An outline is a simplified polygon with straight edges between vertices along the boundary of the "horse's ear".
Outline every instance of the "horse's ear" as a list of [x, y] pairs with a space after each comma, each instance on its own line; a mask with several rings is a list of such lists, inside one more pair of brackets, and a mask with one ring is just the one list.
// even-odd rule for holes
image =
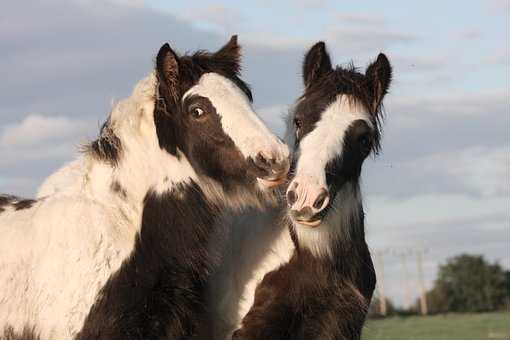
[[369, 82], [369, 85], [372, 91], [372, 99], [371, 108], [372, 112], [377, 112], [381, 104], [384, 97], [388, 91], [392, 78], [392, 68], [388, 59], [383, 53], [380, 53], [375, 61], [368, 66], [366, 72], [366, 76]]
[[232, 72], [236, 75], [240, 70], [241, 52], [241, 48], [238, 42], [237, 35], [233, 35], [227, 43], [214, 54], [216, 61], [226, 67]]
[[179, 94], [179, 88], [178, 84], [179, 76], [179, 59], [176, 53], [173, 51], [168, 43], [165, 43], [160, 49], [157, 56], [156, 61], [156, 69], [159, 81], [162, 82], [172, 98], [177, 101]]
[[331, 60], [327, 52], [325, 43], [321, 41], [317, 43], [307, 52], [303, 65], [303, 75], [304, 85], [307, 87], [313, 83], [332, 70]]

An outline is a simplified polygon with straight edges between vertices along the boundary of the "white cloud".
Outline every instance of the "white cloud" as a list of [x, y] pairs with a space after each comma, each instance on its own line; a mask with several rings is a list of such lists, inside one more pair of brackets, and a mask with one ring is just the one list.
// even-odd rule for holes
[[337, 15], [338, 23], [345, 23], [360, 26], [383, 26], [385, 22], [383, 18], [379, 16], [365, 14], [353, 13], [344, 13]]
[[510, 146], [499, 148], [476, 147], [445, 155], [439, 154], [417, 162], [422, 170], [428, 164], [436, 164], [435, 173], [446, 175], [461, 182], [465, 186], [467, 191], [475, 191], [483, 196], [504, 195], [510, 195]]
[[0, 137], [0, 146], [6, 147], [35, 145], [54, 140], [64, 140], [76, 135], [83, 134], [87, 127], [87, 122], [80, 120], [74, 120], [64, 116], [46, 116], [38, 114], [30, 114], [24, 118], [21, 122], [14, 124], [7, 125], [1, 132]]
[[228, 32], [232, 32], [235, 26], [238, 26], [243, 20], [241, 13], [227, 6], [220, 4], [209, 4], [203, 6], [191, 7], [186, 12], [176, 13], [178, 15], [183, 19], [188, 21], [197, 27], [202, 28], [210, 28], [221, 31]]
[[[408, 116], [419, 119], [421, 124], [434, 119], [444, 119], [448, 117], [460, 119], [467, 119], [477, 117], [487, 117], [495, 112], [499, 113], [507, 109], [510, 90], [494, 90], [492, 91], [479, 91], [475, 93], [461, 92], [450, 92], [439, 95], [431, 95], [427, 94], [419, 96], [395, 96], [391, 98], [393, 109], [401, 112], [405, 112]], [[467, 123], [467, 121], [458, 120], [458, 124]]]
[[326, 41], [330, 43], [330, 48], [341, 53], [341, 54], [357, 61], [356, 57], [368, 55], [374, 57], [381, 51], [386, 52], [389, 48], [397, 45], [413, 43], [419, 38], [415, 35], [410, 33], [398, 32], [389, 30], [382, 26], [342, 26], [337, 24], [325, 33]]

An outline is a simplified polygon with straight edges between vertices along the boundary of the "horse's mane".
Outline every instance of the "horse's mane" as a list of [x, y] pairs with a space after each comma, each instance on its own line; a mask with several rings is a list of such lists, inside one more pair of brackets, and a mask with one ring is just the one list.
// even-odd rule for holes
[[144, 112], [146, 108], [151, 107], [155, 102], [157, 80], [154, 71], [151, 74], [139, 81], [129, 97], [115, 103], [106, 121], [102, 125], [97, 139], [84, 145], [82, 149], [83, 153], [91, 156], [96, 159], [107, 163], [113, 166], [117, 164], [122, 152], [122, 145], [121, 140], [118, 135], [118, 130], [124, 125], [129, 124], [133, 125], [137, 123], [143, 114], [151, 114], [152, 112]]

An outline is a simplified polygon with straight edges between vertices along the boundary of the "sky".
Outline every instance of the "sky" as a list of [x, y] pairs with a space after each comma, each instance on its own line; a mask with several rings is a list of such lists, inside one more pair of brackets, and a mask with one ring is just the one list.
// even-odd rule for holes
[[[302, 91], [301, 64], [305, 51], [318, 40], [325, 41], [334, 64], [344, 65], [353, 61], [361, 70], [382, 51], [388, 56], [394, 68], [394, 80], [385, 101], [385, 121], [381, 155], [366, 161], [363, 172], [363, 187], [368, 243], [376, 258], [379, 279], [383, 278], [386, 294], [398, 304], [406, 304], [406, 286], [413, 299], [417, 294], [416, 250], [423, 249], [426, 288], [431, 288], [439, 264], [462, 252], [482, 254], [510, 269], [510, 108], [510, 48], [507, 41], [510, 28], [510, 0], [409, 2], [404, 0], [374, 1], [296, 0], [212, 1], [114, 0], [20, 0], [0, 3], [0, 173], [0, 192], [32, 197], [42, 180], [65, 163], [76, 157], [81, 144], [94, 138], [114, 102], [129, 95], [136, 82], [152, 71], [154, 56], [165, 41], [180, 52], [202, 49], [216, 50], [236, 33], [243, 48], [243, 79], [252, 85], [255, 108], [273, 131], [283, 134], [282, 118]], [[402, 261], [403, 253], [406, 257], [407, 276]]]

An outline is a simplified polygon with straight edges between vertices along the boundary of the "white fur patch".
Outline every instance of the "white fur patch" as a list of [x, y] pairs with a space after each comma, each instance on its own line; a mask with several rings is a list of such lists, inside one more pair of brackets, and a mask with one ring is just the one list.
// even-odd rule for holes
[[322, 113], [321, 119], [317, 122], [315, 127], [309, 134], [304, 137], [300, 143], [299, 159], [296, 171], [296, 176], [309, 178], [310, 182], [315, 182], [320, 186], [326, 187], [326, 178], [325, 169], [328, 162], [337, 157], [341, 157], [343, 152], [344, 140], [345, 134], [352, 123], [358, 120], [363, 120], [371, 127], [373, 127], [369, 114], [364, 108], [349, 96], [345, 95], [339, 95], [335, 101]]
[[288, 148], [272, 133], [269, 130], [255, 113], [248, 98], [241, 90], [241, 89], [230, 80], [216, 73], [206, 73], [200, 78], [198, 83], [187, 91], [183, 97], [183, 101], [186, 97], [193, 95], [199, 95], [208, 98], [216, 109], [217, 113], [221, 118], [221, 123], [224, 131], [234, 142], [244, 156], [254, 158], [260, 152], [274, 156], [276, 161], [281, 161], [288, 158], [289, 154]]
[[211, 313], [210, 317], [214, 324], [213, 328], [216, 333], [209, 335], [211, 339], [223, 340], [230, 339], [233, 332], [240, 327], [242, 319], [252, 306], [256, 287], [267, 273], [288, 262], [294, 251], [294, 245], [292, 241], [286, 224], [281, 221], [280, 212], [285, 207], [275, 207], [267, 210], [241, 213], [233, 218], [232, 232], [233, 246], [232, 253], [226, 255], [222, 262], [222, 266], [210, 285], [211, 289], [210, 294]]
[[[61, 169], [47, 179], [39, 190], [38, 197], [45, 197], [30, 208], [18, 211], [9, 208], [0, 215], [0, 329], [8, 325], [19, 333], [26, 324], [35, 326], [42, 339], [72, 339], [80, 329], [100, 289], [132, 251], [136, 234], [140, 229], [144, 197], [151, 188], [162, 193], [180, 183], [197, 180], [197, 176], [185, 158], [178, 159], [160, 148], [154, 125], [154, 102], [155, 78], [152, 74], [137, 85], [131, 97], [117, 103], [111, 113], [110, 124], [122, 144], [122, 154], [116, 167], [99, 161], [90, 155], [85, 154]], [[121, 196], [111, 188], [115, 181], [126, 193]]]
[[319, 226], [315, 227], [306, 226], [293, 221], [297, 237], [299, 241], [299, 245], [308, 249], [317, 257], [332, 256], [331, 247], [333, 241], [340, 239], [349, 240], [352, 224], [358, 225], [357, 221], [360, 217], [361, 196], [358, 187], [349, 182], [343, 185], [342, 189], [338, 192], [326, 217]]
[[[301, 182], [321, 188], [327, 188], [325, 169], [328, 163], [335, 158], [342, 157], [345, 134], [352, 123], [358, 120], [364, 120], [370, 127], [374, 128], [369, 115], [365, 108], [351, 97], [346, 95], [339, 95], [333, 103], [328, 106], [312, 131], [300, 141], [299, 158], [294, 179], [290, 183], [289, 188], [293, 187], [294, 182]], [[346, 184], [337, 195], [326, 220], [317, 227], [312, 228], [293, 221], [300, 244], [318, 255], [330, 254], [331, 239], [341, 231], [337, 230], [345, 223], [335, 224], [352, 217], [360, 199], [358, 190]]]

